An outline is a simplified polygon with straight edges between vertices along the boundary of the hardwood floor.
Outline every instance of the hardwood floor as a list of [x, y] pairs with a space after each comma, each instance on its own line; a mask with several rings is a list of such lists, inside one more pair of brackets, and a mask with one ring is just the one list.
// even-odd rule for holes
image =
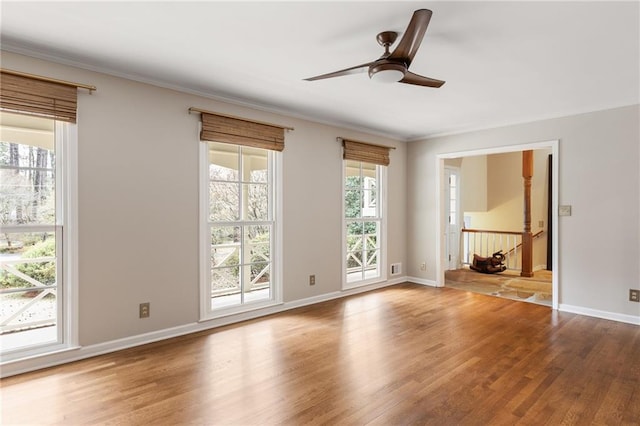
[[496, 274], [485, 274], [473, 271], [466, 267], [465, 268], [445, 271], [445, 286], [471, 292], [501, 297], [509, 299], [539, 304], [552, 307], [552, 272], [544, 270], [534, 272], [534, 277], [521, 277], [518, 271], [509, 270]]
[[167, 424], [372, 424], [376, 425], [409, 424], [518, 424], [535, 425], [640, 424], [640, 327], [551, 310], [547, 307], [448, 289], [405, 284], [302, 308], [256, 320], [152, 344], [1, 380], [2, 424], [114, 424], [118, 425]]

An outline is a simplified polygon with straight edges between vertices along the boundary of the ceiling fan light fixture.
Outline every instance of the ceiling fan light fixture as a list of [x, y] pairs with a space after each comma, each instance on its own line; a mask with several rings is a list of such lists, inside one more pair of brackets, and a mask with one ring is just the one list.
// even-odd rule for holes
[[397, 82], [403, 79], [406, 71], [406, 67], [401, 64], [390, 63], [374, 64], [369, 69], [369, 75], [370, 79], [377, 82], [388, 83], [392, 83]]

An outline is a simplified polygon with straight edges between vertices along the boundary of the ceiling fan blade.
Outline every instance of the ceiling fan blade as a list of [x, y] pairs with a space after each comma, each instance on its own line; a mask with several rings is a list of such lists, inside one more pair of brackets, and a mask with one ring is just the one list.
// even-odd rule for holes
[[407, 28], [402, 38], [395, 49], [387, 59], [402, 61], [409, 67], [423, 39], [432, 15], [432, 11], [427, 9], [420, 9], [415, 11]]
[[342, 76], [354, 74], [358, 73], [363, 71], [360, 69], [368, 68], [373, 62], [363, 64], [352, 67], [338, 71], [333, 72], [303, 79], [307, 81], [312, 81]]
[[439, 80], [418, 75], [411, 72], [407, 71], [403, 79], [398, 82], [403, 83], [421, 86], [437, 88], [441, 87], [446, 81]]

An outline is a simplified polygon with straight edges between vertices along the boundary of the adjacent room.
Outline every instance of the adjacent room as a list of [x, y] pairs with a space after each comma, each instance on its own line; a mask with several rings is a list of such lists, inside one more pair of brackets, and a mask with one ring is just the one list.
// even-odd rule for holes
[[520, 1], [158, 2], [2, 2], [0, 29], [0, 422], [13, 424], [640, 424], [640, 114], [640, 1], [531, 2]]

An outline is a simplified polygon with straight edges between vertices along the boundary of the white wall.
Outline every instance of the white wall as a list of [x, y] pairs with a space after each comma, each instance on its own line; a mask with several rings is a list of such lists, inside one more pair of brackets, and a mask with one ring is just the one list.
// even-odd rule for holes
[[[573, 216], [559, 218], [559, 269], [553, 272], [559, 274], [559, 308], [604, 316], [616, 317], [633, 322], [640, 322], [640, 305], [628, 301], [628, 290], [640, 285], [640, 217], [639, 212], [640, 200], [639, 105], [621, 108], [468, 133], [434, 138], [410, 143], [407, 152], [408, 202], [407, 206], [408, 224], [407, 275], [426, 280], [436, 281], [436, 155], [442, 154], [553, 140], [559, 139], [559, 203], [573, 205]], [[427, 271], [421, 271], [419, 266], [422, 261], [427, 261]]]
[[[460, 177], [461, 181], [460, 185], [461, 208], [462, 212], [486, 212], [488, 209], [488, 184], [487, 155], [478, 155], [461, 158], [461, 168]], [[473, 222], [471, 227], [475, 227], [480, 228]]]
[[[188, 115], [188, 107], [194, 107], [294, 127], [295, 131], [287, 132], [283, 157], [284, 197], [283, 215], [284, 301], [288, 302], [339, 292], [341, 288], [341, 203], [342, 149], [337, 136], [395, 146], [388, 169], [388, 264], [398, 262], [405, 264], [406, 234], [405, 222], [406, 144], [381, 137], [257, 110], [116, 77], [2, 51], [2, 67], [64, 80], [96, 85], [97, 91], [90, 95], [80, 90], [78, 99], [79, 203], [79, 339], [81, 345], [93, 345], [195, 323], [199, 320], [198, 245], [198, 114]], [[151, 318], [142, 320], [137, 317], [139, 302], [151, 302]], [[316, 274], [316, 286], [308, 286], [309, 274]]]

